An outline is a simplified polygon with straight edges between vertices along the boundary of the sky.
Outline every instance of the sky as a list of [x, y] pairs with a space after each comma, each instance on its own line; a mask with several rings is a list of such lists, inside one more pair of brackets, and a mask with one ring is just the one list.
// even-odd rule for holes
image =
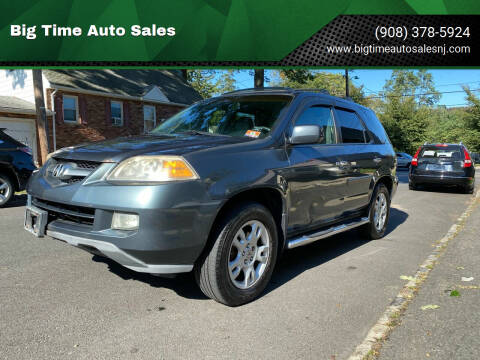
[[[473, 90], [480, 89], [480, 70], [452, 69], [433, 69], [428, 71], [432, 74], [435, 86], [438, 92], [442, 93], [438, 105], [445, 105], [449, 107], [467, 105], [465, 98], [465, 93], [462, 88], [462, 85], [467, 85]], [[364, 91], [366, 95], [375, 94], [382, 90], [386, 80], [390, 78], [392, 70], [375, 70], [359, 69], [350, 71], [350, 77], [359, 77], [351, 79], [356, 86], [363, 85]], [[235, 74], [238, 89], [244, 88], [253, 87], [253, 78], [249, 71], [245, 70]], [[333, 73], [344, 73], [344, 70], [320, 70]], [[475, 91], [475, 94], [480, 95], [480, 91]], [[267, 71], [267, 77], [271, 74]]]

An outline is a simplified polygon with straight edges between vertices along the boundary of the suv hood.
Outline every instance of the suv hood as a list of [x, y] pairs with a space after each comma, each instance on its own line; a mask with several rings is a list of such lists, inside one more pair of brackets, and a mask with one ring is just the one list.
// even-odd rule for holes
[[160, 135], [162, 136], [149, 135], [126, 137], [70, 147], [61, 149], [54, 153], [53, 157], [59, 159], [84, 160], [102, 162], [119, 162], [127, 158], [138, 155], [183, 155], [209, 148], [251, 141], [248, 137], [243, 138], [239, 137], [200, 135], [183, 135]]

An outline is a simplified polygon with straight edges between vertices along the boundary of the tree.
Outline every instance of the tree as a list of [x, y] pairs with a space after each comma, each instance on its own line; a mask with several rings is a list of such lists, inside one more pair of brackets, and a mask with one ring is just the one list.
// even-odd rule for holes
[[[279, 79], [274, 85], [300, 89], [311, 89], [326, 90], [332, 95], [342, 97], [344, 97], [345, 91], [345, 81], [343, 74], [322, 72], [306, 70], [281, 70], [278, 75]], [[356, 86], [350, 83], [350, 96], [352, 100], [363, 105], [368, 105], [369, 102], [363, 91], [363, 86]]]
[[226, 92], [236, 90], [236, 83], [234, 75], [238, 70], [187, 70], [187, 82], [204, 98], [208, 98]]
[[480, 152], [480, 99], [474, 95], [472, 91], [467, 87], [463, 87], [467, 95], [467, 100], [469, 103], [469, 108], [467, 109], [464, 121], [465, 129], [466, 130], [462, 141], [466, 144], [470, 151], [476, 152]]
[[391, 140], [394, 147], [398, 150], [410, 153], [414, 153], [417, 147], [428, 138], [428, 129], [431, 124], [431, 106], [438, 102], [440, 96], [434, 87], [432, 75], [425, 70], [411, 71], [413, 70], [394, 70], [390, 79], [386, 81], [383, 92], [384, 102], [380, 107], [379, 116]]
[[301, 69], [297, 70], [284, 70], [280, 71], [280, 77], [286, 79], [289, 81], [300, 84], [305, 84], [309, 81], [313, 81], [314, 77], [313, 73], [309, 70], [304, 69]]
[[264, 69], [255, 69], [254, 72], [254, 87], [257, 88], [263, 88], [264, 86], [265, 78], [265, 74]]
[[32, 69], [32, 75], [35, 101], [36, 115], [36, 126], [39, 142], [40, 152], [37, 156], [37, 162], [42, 166], [45, 162], [50, 149], [48, 141], [48, 125], [46, 115], [46, 110], [44, 100], [43, 88], [42, 75], [42, 70], [38, 69]]

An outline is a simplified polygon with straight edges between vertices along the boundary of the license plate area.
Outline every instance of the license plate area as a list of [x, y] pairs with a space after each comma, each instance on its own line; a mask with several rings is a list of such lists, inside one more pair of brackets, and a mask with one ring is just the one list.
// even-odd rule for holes
[[443, 165], [437, 164], [428, 164], [426, 168], [427, 171], [444, 171], [448, 172], [453, 171], [453, 166], [450, 164], [441, 164]]
[[33, 234], [38, 237], [42, 237], [45, 235], [45, 231], [48, 218], [48, 214], [47, 211], [38, 208], [30, 205], [28, 205], [25, 211], [24, 228]]

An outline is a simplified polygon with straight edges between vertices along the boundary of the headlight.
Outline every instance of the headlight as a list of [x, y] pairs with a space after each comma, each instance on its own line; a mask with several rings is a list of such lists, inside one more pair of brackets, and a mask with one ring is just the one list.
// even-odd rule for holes
[[186, 160], [179, 156], [136, 156], [123, 161], [107, 176], [107, 181], [120, 182], [147, 183], [152, 183], [169, 181], [198, 179], [199, 178], [194, 169], [190, 166]]

